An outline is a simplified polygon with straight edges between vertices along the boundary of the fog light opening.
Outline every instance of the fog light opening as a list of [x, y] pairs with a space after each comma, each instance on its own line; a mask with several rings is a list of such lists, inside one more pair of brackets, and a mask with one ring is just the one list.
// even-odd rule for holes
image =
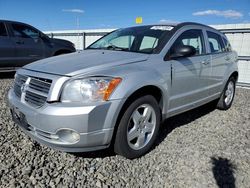
[[58, 131], [57, 134], [59, 137], [59, 139], [65, 142], [70, 143], [75, 143], [79, 141], [80, 139], [80, 134], [73, 130], [66, 129], [62, 129]]

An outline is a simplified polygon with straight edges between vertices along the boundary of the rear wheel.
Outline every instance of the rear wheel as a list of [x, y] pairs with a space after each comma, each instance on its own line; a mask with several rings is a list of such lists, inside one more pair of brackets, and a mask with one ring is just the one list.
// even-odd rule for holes
[[234, 77], [230, 77], [229, 80], [228, 80], [226, 85], [221, 96], [217, 105], [217, 108], [222, 110], [226, 110], [230, 108], [232, 104], [235, 94], [236, 81]]
[[119, 154], [127, 158], [136, 158], [141, 156], [148, 152], [154, 143], [158, 133], [160, 124], [161, 117], [160, 113], [160, 109], [156, 100], [153, 96], [149, 95], [139, 98], [131, 103], [129, 107], [126, 110], [120, 121], [116, 135], [115, 140], [114, 147], [114, 151]]

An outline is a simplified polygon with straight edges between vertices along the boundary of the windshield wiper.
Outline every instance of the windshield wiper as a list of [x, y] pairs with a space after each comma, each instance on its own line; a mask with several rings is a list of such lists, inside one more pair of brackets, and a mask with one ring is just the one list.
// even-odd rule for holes
[[129, 49], [130, 48], [125, 48], [116, 46], [112, 44], [108, 44], [110, 45], [105, 48], [109, 50], [111, 49], [112, 50], [128, 51]]
[[125, 48], [116, 46], [112, 44], [108, 44], [110, 45], [106, 47], [97, 47], [99, 48], [89, 47], [84, 50], [93, 49], [101, 49], [112, 50], [125, 51], [129, 51], [129, 48]]

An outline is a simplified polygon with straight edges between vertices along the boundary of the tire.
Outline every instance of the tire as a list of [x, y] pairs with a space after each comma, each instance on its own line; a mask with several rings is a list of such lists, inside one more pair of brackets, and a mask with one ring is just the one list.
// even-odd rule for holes
[[115, 137], [114, 148], [114, 152], [125, 157], [131, 159], [137, 158], [145, 154], [150, 150], [153, 145], [158, 134], [161, 120], [161, 112], [158, 104], [155, 98], [150, 95], [148, 95], [141, 97], [132, 102], [129, 106], [125, 111], [119, 123]]
[[233, 102], [235, 94], [236, 82], [235, 78], [234, 77], [230, 77], [228, 81], [227, 82], [225, 87], [217, 104], [217, 108], [221, 110], [228, 110], [231, 106]]

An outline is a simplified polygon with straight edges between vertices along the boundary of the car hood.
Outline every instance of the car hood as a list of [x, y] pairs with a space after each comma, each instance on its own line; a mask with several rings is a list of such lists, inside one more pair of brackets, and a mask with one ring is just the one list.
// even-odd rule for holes
[[84, 51], [53, 57], [37, 61], [33, 63], [27, 65], [23, 68], [35, 71], [68, 76], [74, 76], [79, 74], [83, 74], [101, 69], [105, 69], [110, 67], [119, 66], [126, 64], [144, 61], [148, 58], [149, 54], [143, 54], [131, 52], [118, 51], [104, 50], [84, 50]]
[[50, 40], [51, 42], [59, 45], [69, 46], [73, 46], [75, 45], [71, 42], [66, 40], [60, 39], [50, 38]]

